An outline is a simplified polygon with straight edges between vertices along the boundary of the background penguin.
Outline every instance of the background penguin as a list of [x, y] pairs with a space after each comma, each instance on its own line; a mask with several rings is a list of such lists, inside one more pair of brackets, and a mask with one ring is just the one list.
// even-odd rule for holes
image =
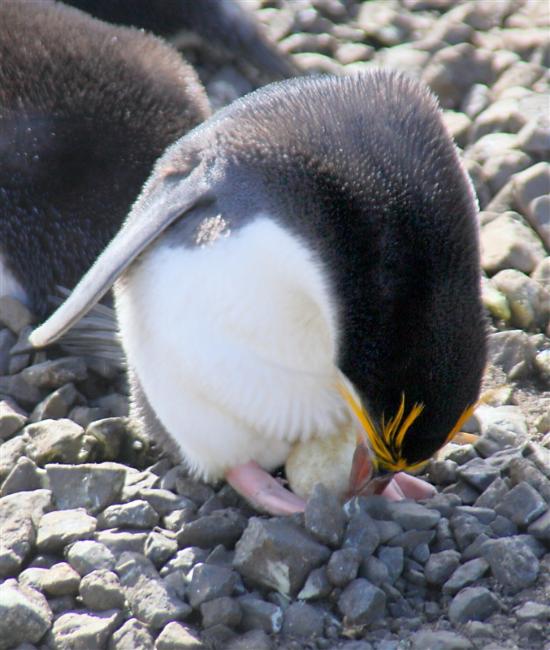
[[[395, 472], [408, 469], [431, 456], [457, 427], [477, 398], [485, 356], [485, 339], [480, 294], [475, 196], [432, 98], [425, 89], [397, 74], [375, 72], [368, 75], [295, 80], [266, 87], [231, 105], [172, 146], [162, 157], [120, 232], [63, 306], [30, 337], [35, 346], [45, 345], [63, 332], [115, 283], [116, 309], [128, 362], [133, 372], [134, 412], [155, 414], [196, 474], [211, 480], [224, 477], [256, 506], [278, 514], [302, 509], [304, 502], [282, 489], [266, 472], [283, 463], [296, 441], [331, 436], [350, 425], [348, 404], [363, 427], [352, 471], [352, 488], [362, 490], [387, 484]], [[400, 473], [394, 484], [408, 496], [422, 496], [420, 481]]]
[[48, 312], [48, 295], [54, 293], [57, 284], [72, 288], [118, 230], [157, 159], [167, 146], [210, 115], [206, 95], [193, 69], [184, 63], [178, 53], [161, 41], [138, 30], [110, 26], [62, 3], [13, 1], [0, 3], [0, 204], [0, 295], [9, 294], [28, 303], [39, 316]]
[[172, 36], [184, 29], [200, 35], [209, 46], [221, 47], [237, 59], [252, 64], [257, 70], [273, 80], [294, 76], [298, 71], [291, 62], [277, 47], [264, 36], [260, 26], [251, 14], [235, 0], [144, 0], [64, 0], [65, 3], [86, 11], [92, 15], [108, 22], [139, 27], [167, 37]]

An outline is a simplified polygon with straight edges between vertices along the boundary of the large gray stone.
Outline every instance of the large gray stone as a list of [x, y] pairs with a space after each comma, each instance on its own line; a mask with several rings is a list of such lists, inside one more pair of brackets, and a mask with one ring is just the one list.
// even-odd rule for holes
[[69, 544], [78, 540], [87, 539], [91, 538], [96, 528], [96, 519], [86, 513], [83, 508], [51, 512], [44, 514], [40, 520], [37, 533], [36, 543], [39, 550], [43, 552], [56, 552], [60, 551]]
[[287, 595], [297, 594], [310, 572], [329, 558], [330, 552], [328, 548], [318, 543], [291, 521], [276, 519], [267, 520], [253, 517], [236, 546], [234, 565], [241, 574], [255, 584], [261, 587], [273, 589]]
[[110, 636], [122, 621], [122, 613], [116, 609], [94, 613], [84, 612], [68, 612], [63, 614], [56, 619], [49, 635], [49, 646], [54, 650], [89, 650], [93, 648], [101, 649], [105, 647]]
[[79, 586], [79, 591], [82, 601], [87, 608], [96, 611], [100, 611], [112, 609], [123, 609], [125, 598], [119, 579], [115, 573], [106, 569], [98, 569], [87, 574], [82, 579]]
[[81, 381], [85, 379], [87, 375], [87, 370], [84, 360], [78, 357], [63, 357], [58, 359], [46, 361], [29, 367], [22, 371], [22, 375], [30, 384], [39, 388], [56, 389], [66, 384]]
[[0, 587], [0, 650], [6, 650], [24, 643], [38, 643], [49, 628], [53, 618], [51, 610], [45, 597], [39, 591], [17, 584], [16, 580], [6, 580]]
[[500, 609], [500, 603], [494, 594], [484, 587], [467, 587], [458, 593], [451, 602], [449, 608], [449, 618], [453, 623], [458, 624], [473, 620], [482, 621]]
[[66, 555], [69, 564], [82, 576], [99, 569], [113, 569], [116, 563], [116, 560], [112, 552], [105, 545], [93, 540], [84, 540], [82, 541], [77, 541], [68, 548]]
[[26, 426], [24, 430], [29, 437], [26, 447], [26, 454], [40, 466], [50, 462], [80, 463], [85, 461], [91, 451], [85, 443], [84, 429], [68, 419], [53, 420], [49, 419]]
[[540, 563], [530, 545], [523, 536], [513, 536], [513, 537], [489, 540], [484, 545], [482, 550], [483, 555], [490, 565], [492, 574], [508, 593], [515, 593], [533, 584], [537, 579], [540, 568]]
[[44, 593], [51, 597], [70, 596], [75, 596], [78, 592], [80, 581], [80, 576], [70, 565], [65, 562], [60, 562], [49, 568], [31, 567], [24, 570], [19, 576], [19, 582]]

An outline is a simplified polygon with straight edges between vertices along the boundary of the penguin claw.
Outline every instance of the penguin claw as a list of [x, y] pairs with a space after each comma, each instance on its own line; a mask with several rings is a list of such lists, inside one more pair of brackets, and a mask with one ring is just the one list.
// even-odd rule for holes
[[227, 471], [225, 477], [228, 483], [256, 509], [274, 515], [288, 515], [304, 511], [306, 505], [305, 501], [282, 486], [280, 482], [262, 468], [254, 460], [242, 465], [237, 466]]

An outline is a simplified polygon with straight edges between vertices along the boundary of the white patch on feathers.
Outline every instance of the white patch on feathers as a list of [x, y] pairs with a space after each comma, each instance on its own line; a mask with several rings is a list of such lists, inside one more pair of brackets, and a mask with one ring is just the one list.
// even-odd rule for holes
[[329, 436], [349, 422], [348, 412], [336, 389], [337, 371], [335, 364], [337, 337], [336, 312], [320, 267], [311, 252], [287, 231], [262, 215], [244, 228], [206, 246], [190, 249], [157, 245], [148, 250], [115, 289], [120, 329], [129, 364], [135, 369], [147, 398], [163, 425], [179, 445], [192, 470], [208, 479], [220, 478], [227, 469], [254, 459], [268, 471], [284, 463], [293, 443], [314, 436]]

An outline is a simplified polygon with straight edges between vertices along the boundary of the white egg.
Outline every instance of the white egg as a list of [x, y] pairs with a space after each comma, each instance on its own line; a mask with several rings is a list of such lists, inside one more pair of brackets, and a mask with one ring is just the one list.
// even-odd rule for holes
[[356, 445], [356, 435], [351, 429], [330, 437], [315, 438], [295, 444], [288, 457], [285, 465], [286, 475], [290, 487], [294, 493], [306, 500], [311, 494], [315, 485], [320, 482], [330, 491], [340, 498], [344, 497], [348, 489], [349, 479], [353, 456]]

